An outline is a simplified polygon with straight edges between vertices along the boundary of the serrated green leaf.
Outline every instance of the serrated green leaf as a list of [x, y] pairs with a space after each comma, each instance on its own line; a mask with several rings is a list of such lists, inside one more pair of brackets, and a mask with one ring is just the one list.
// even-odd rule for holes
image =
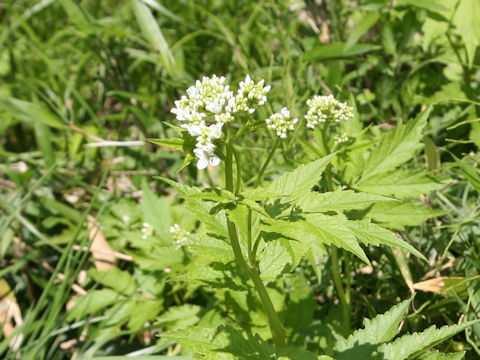
[[266, 189], [267, 191], [280, 194], [288, 195], [293, 198], [301, 196], [312, 188], [316, 184], [320, 181], [321, 175], [324, 170], [331, 160], [334, 155], [333, 154], [303, 165], [299, 166], [294, 170], [285, 174], [271, 183]]
[[446, 354], [438, 352], [439, 351], [432, 351], [420, 357], [419, 360], [459, 360], [464, 359], [464, 357], [466, 352], [465, 351], [453, 353]]
[[173, 188], [178, 191], [181, 197], [186, 199], [193, 200], [198, 200], [218, 202], [226, 202], [228, 203], [233, 201], [237, 198], [234, 194], [227, 190], [223, 190], [216, 188], [203, 188], [192, 186], [183, 185], [176, 182], [170, 179], [162, 177], [154, 177], [169, 184]]
[[462, 331], [476, 323], [480, 322], [480, 319], [466, 323], [448, 326], [444, 326], [438, 329], [434, 325], [420, 333], [407, 334], [399, 338], [392, 343], [384, 344], [377, 349], [378, 354], [381, 354], [380, 358], [384, 360], [402, 360], [417, 357], [439, 343]]
[[164, 147], [171, 150], [182, 151], [186, 153], [189, 153], [194, 150], [195, 144], [193, 141], [188, 141], [183, 138], [175, 138], [155, 139], [147, 138], [146, 140], [150, 142], [151, 143]]
[[188, 349], [197, 355], [216, 355], [219, 360], [233, 360], [234, 358], [230, 355], [227, 357], [223, 357], [219, 352], [215, 351], [229, 343], [228, 335], [224, 330], [223, 332], [224, 327], [213, 328], [193, 327], [189, 327], [185, 329], [173, 330], [161, 333], [161, 338], [168, 341], [173, 341], [180, 344], [185, 348]]
[[356, 185], [356, 189], [369, 193], [387, 196], [393, 196], [397, 198], [417, 197], [423, 194], [427, 194], [442, 187], [444, 183], [429, 176], [422, 171], [397, 171], [399, 170], [386, 173], [378, 174], [359, 181]]
[[267, 189], [261, 188], [257, 188], [253, 189], [249, 189], [245, 191], [240, 193], [240, 197], [251, 200], [256, 201], [268, 200], [272, 198], [286, 196], [286, 195], [271, 191]]
[[355, 192], [351, 190], [336, 190], [338, 191], [323, 193], [311, 192], [296, 201], [295, 204], [299, 205], [303, 212], [316, 212], [339, 211], [351, 210], [364, 208], [376, 202], [392, 201], [396, 201], [398, 200], [376, 195]]
[[269, 281], [276, 280], [282, 273], [286, 272], [291, 271], [291, 256], [285, 248], [277, 241], [272, 241], [274, 242], [267, 243], [263, 249], [258, 255], [259, 266], [261, 277], [264, 281]]
[[369, 265], [369, 261], [359, 244], [355, 236], [351, 230], [345, 226], [345, 220], [339, 217], [320, 214], [305, 214], [305, 220], [293, 221], [279, 220], [275, 220], [263, 226], [262, 229], [267, 232], [280, 234], [288, 238], [296, 240], [303, 243], [308, 246], [313, 243], [319, 242], [328, 245], [333, 245], [337, 247], [343, 248], [351, 252]]
[[232, 202], [237, 198], [234, 194], [227, 190], [223, 190], [215, 188], [199, 188], [200, 191], [196, 193], [192, 193], [181, 196], [186, 199], [190, 199], [207, 201], [220, 202]]
[[364, 329], [357, 330], [346, 339], [338, 339], [334, 349], [336, 360], [348, 360], [352, 359], [359, 360], [369, 360], [371, 355], [379, 345], [392, 339], [399, 331], [399, 325], [403, 318], [410, 304], [410, 300], [406, 300], [392, 307], [386, 313], [376, 316], [373, 320], [364, 319]]
[[372, 206], [372, 207], [366, 216], [385, 227], [397, 230], [403, 230], [405, 226], [415, 226], [424, 221], [428, 220], [430, 218], [447, 214], [442, 210], [431, 209], [422, 204], [417, 204], [410, 202], [406, 202], [402, 203], [378, 203]]
[[432, 107], [429, 107], [418, 115], [415, 120], [410, 120], [406, 126], [399, 122], [395, 129], [382, 138], [377, 147], [372, 150], [366, 162], [362, 177], [363, 181], [375, 175], [388, 172], [411, 159], [416, 151], [422, 147], [421, 140], [423, 136], [422, 131], [425, 126]]
[[234, 255], [230, 244], [226, 241], [222, 239], [214, 238], [206, 234], [196, 233], [194, 234], [190, 234], [182, 243], [182, 245], [189, 246], [191, 252], [196, 255], [200, 256], [213, 262], [229, 263], [234, 260]]
[[375, 224], [364, 220], [362, 221], [346, 221], [345, 224], [354, 234], [358, 240], [365, 244], [370, 244], [376, 246], [382, 244], [401, 248], [411, 253], [420, 258], [426, 260], [422, 254], [412, 246], [403, 240], [396, 236], [390, 231]]
[[186, 328], [192, 326], [198, 322], [200, 318], [200, 314], [202, 310], [201, 306], [190, 304], [185, 304], [178, 306], [170, 306], [167, 311], [159, 316], [155, 320], [155, 325], [161, 325], [173, 330]]

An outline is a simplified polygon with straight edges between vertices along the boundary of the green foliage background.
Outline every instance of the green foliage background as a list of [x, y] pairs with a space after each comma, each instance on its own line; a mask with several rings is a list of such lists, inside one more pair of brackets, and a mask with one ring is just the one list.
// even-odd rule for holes
[[[357, 157], [332, 163], [349, 186], [357, 190], [406, 200], [403, 208], [376, 207], [370, 213], [426, 257], [427, 261], [385, 247], [364, 247], [372, 268], [344, 252], [341, 263], [345, 286], [351, 289], [351, 327], [346, 330], [331, 277], [332, 261], [327, 257], [299, 263], [302, 271], [288, 274], [268, 288], [294, 343], [316, 353], [333, 354], [336, 333], [347, 338], [352, 329], [360, 328], [364, 318], [372, 318], [411, 296], [412, 284], [444, 275], [451, 278], [440, 292], [417, 292], [401, 332], [421, 331], [432, 325], [458, 324], [459, 318], [477, 319], [480, 312], [480, 295], [477, 276], [480, 268], [479, 216], [480, 76], [480, 6], [477, 0], [319, 1], [193, 1], [6, 0], [0, 4], [0, 300], [15, 299], [24, 321], [10, 338], [1, 338], [0, 355], [12, 359], [18, 351], [23, 358], [65, 359], [134, 354], [146, 356], [178, 355], [182, 348], [158, 333], [187, 333], [193, 324], [213, 328], [229, 317], [250, 325], [252, 331], [266, 337], [265, 318], [252, 294], [199, 285], [193, 270], [204, 265], [193, 260], [191, 250], [173, 245], [168, 229], [176, 222], [189, 231], [198, 226], [192, 214], [157, 175], [193, 185], [218, 185], [221, 173], [198, 172], [192, 164], [177, 174], [185, 156], [148, 143], [144, 139], [174, 137], [174, 132], [166, 123], [176, 124], [170, 110], [183, 91], [202, 75], [226, 75], [233, 84], [248, 75], [272, 85], [268, 111], [287, 105], [294, 115], [303, 118], [305, 100], [316, 94], [332, 93], [356, 106], [359, 116], [347, 131], [364, 129], [365, 141], [386, 138], [384, 152], [392, 151], [389, 164], [374, 158], [363, 164], [361, 156], [372, 144], [358, 142]], [[321, 139], [298, 130], [276, 155], [266, 175], [270, 180], [302, 163], [325, 155]], [[108, 273], [96, 270], [94, 259], [82, 248], [91, 244], [92, 216], [113, 251], [123, 254]], [[467, 360], [480, 356], [480, 325], [473, 326], [438, 347], [443, 352], [466, 351]], [[262, 128], [262, 135], [239, 144], [251, 164], [260, 164], [273, 140]], [[205, 256], [212, 251], [203, 239], [188, 245]], [[241, 335], [230, 332], [231, 352], [243, 346]], [[257, 359], [262, 340], [256, 336], [247, 342]], [[151, 223], [156, 235], [142, 240], [142, 223]], [[244, 284], [232, 274], [227, 287], [244, 291]], [[21, 332], [24, 340], [14, 352], [10, 340]], [[428, 110], [421, 126], [409, 120]], [[245, 171], [245, 179], [253, 178], [258, 170], [254, 165]], [[274, 280], [282, 269], [271, 269]], [[215, 256], [228, 253], [215, 248]], [[75, 292], [73, 284], [87, 292]]]

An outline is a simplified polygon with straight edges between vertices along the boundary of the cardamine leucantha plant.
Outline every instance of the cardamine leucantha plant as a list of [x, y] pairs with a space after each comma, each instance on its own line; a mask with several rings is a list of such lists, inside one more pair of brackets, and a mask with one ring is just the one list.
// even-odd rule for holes
[[[429, 108], [405, 126], [399, 125], [379, 141], [368, 140], [355, 115], [354, 108], [332, 97], [317, 95], [306, 101], [305, 117], [299, 120], [285, 107], [273, 110], [266, 100], [271, 87], [248, 76], [232, 90], [224, 77], [213, 76], [196, 81], [175, 104], [173, 110], [179, 125], [169, 125], [179, 137], [149, 141], [186, 154], [183, 168], [194, 162], [200, 172], [210, 167], [212, 174], [223, 173], [225, 180], [209, 179], [220, 186], [202, 187], [190, 186], [165, 178], [160, 178], [175, 189], [199, 224], [190, 232], [175, 224], [171, 229], [173, 245], [186, 251], [191, 259], [184, 272], [173, 278], [180, 281], [192, 282], [217, 289], [216, 296], [197, 325], [163, 333], [161, 341], [173, 341], [182, 345], [184, 354], [207, 359], [403, 359], [461, 359], [464, 353], [444, 354], [429, 350], [438, 343], [470, 326], [472, 322], [437, 328], [433, 326], [422, 332], [393, 339], [400, 331], [400, 325], [411, 301], [406, 300], [364, 324], [364, 328], [351, 333], [349, 328], [351, 288], [344, 286], [339, 264], [340, 251], [354, 256], [366, 264], [371, 264], [362, 245], [395, 247], [424, 259], [419, 250], [391, 232], [413, 224], [409, 218], [395, 219], [397, 212], [416, 211], [418, 222], [440, 213], [417, 204], [401, 200], [438, 188], [442, 182], [423, 173], [412, 173], [399, 168], [417, 151]], [[312, 352], [306, 336], [301, 343], [293, 319], [302, 315], [300, 299], [311, 305], [307, 283], [301, 272], [308, 262], [314, 268], [330, 256], [333, 280], [341, 303], [347, 335], [334, 334], [337, 343], [322, 354]], [[285, 151], [292, 143], [301, 145], [310, 160], [285, 173], [265, 176], [277, 150]], [[242, 144], [254, 142], [260, 136], [268, 136], [272, 141], [261, 163], [252, 163], [254, 148], [246, 150]], [[289, 164], [297, 161], [290, 155]]]

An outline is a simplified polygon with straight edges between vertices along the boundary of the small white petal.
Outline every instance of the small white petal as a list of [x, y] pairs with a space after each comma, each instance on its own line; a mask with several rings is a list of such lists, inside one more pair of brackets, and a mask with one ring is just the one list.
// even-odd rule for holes
[[205, 169], [208, 165], [208, 160], [206, 158], [202, 158], [197, 161], [197, 167], [200, 171], [201, 170]]

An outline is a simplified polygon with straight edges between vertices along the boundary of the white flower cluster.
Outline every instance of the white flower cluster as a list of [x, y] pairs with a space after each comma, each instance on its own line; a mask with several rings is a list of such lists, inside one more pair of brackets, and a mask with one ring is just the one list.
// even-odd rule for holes
[[153, 235], [154, 233], [154, 228], [149, 223], [145, 222], [144, 221], [143, 226], [141, 231], [142, 233], [142, 239], [146, 239]]
[[306, 126], [313, 129], [317, 124], [329, 121], [340, 122], [350, 120], [353, 116], [353, 108], [344, 103], [337, 101], [332, 95], [322, 96], [315, 95], [312, 99], [307, 100], [308, 111], [305, 117], [307, 124]]
[[174, 224], [170, 227], [169, 231], [171, 234], [173, 239], [177, 249], [178, 248], [179, 248], [184, 245], [184, 244], [187, 240], [187, 235], [190, 234], [186, 231], [181, 229], [179, 225], [180, 224]]
[[346, 142], [350, 139], [349, 138], [346, 133], [342, 133], [334, 136], [334, 142], [338, 144]]
[[235, 97], [231, 99], [227, 107], [227, 110], [232, 113], [245, 112], [251, 113], [255, 112], [255, 108], [250, 107], [256, 105], [264, 105], [267, 100], [267, 95], [271, 88], [270, 85], [264, 87], [264, 81], [263, 79], [256, 83], [247, 75], [244, 81], [239, 83], [239, 88]]
[[216, 166], [220, 163], [220, 159], [215, 153], [215, 140], [221, 139], [223, 125], [234, 120], [233, 115], [240, 112], [252, 113], [256, 110], [252, 106], [264, 104], [267, 100], [266, 96], [271, 86], [263, 86], [264, 80], [257, 83], [253, 82], [249, 75], [239, 84], [239, 88], [236, 94], [229, 90], [229, 86], [225, 84], [225, 77], [218, 77], [214, 74], [211, 78], [203, 77], [201, 81], [197, 80], [195, 84], [187, 89], [187, 95], [176, 101], [175, 107], [170, 111], [176, 115], [176, 119], [185, 123], [180, 126], [187, 130], [191, 136], [196, 137], [197, 142], [194, 154], [197, 158], [197, 169], [204, 169], [209, 165]]
[[287, 138], [287, 131], [292, 131], [295, 129], [295, 125], [298, 121], [298, 119], [290, 119], [290, 111], [285, 107], [281, 109], [280, 113], [276, 113], [272, 115], [267, 119], [265, 120], [268, 128], [276, 132], [277, 136], [281, 138]]

